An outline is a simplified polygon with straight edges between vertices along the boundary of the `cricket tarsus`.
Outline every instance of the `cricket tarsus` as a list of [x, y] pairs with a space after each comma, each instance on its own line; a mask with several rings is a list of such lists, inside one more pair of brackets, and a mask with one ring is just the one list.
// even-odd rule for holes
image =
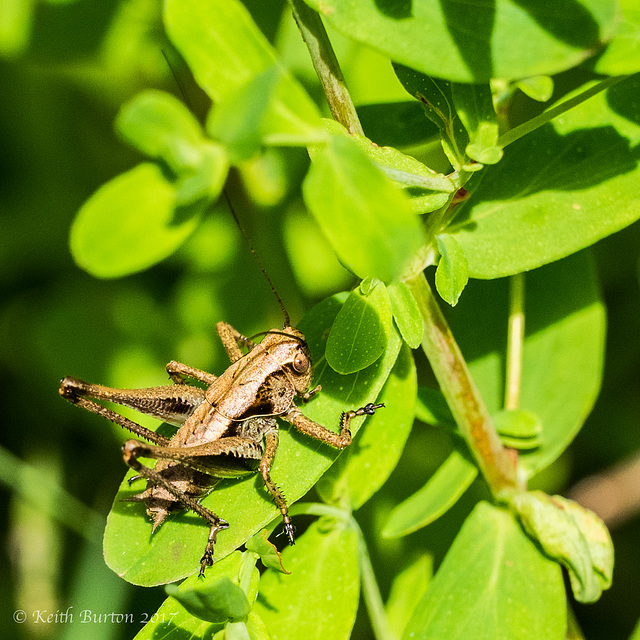
[[[290, 544], [294, 544], [295, 530], [290, 518], [285, 497], [269, 474], [280, 442], [276, 416], [287, 421], [300, 431], [335, 448], [342, 449], [351, 443], [350, 421], [359, 416], [373, 415], [383, 404], [369, 404], [342, 414], [338, 433], [306, 417], [294, 403], [296, 396], [305, 402], [321, 390], [319, 386], [312, 388], [313, 367], [305, 336], [292, 326], [268, 331], [260, 344], [244, 336], [227, 323], [218, 323], [217, 330], [232, 364], [219, 376], [172, 360], [166, 368], [173, 385], [144, 389], [118, 389], [87, 383], [69, 376], [61, 381], [60, 394], [70, 402], [111, 420], [149, 442], [130, 439], [123, 446], [123, 461], [137, 473], [134, 479], [147, 479], [146, 491], [127, 499], [134, 502], [144, 502], [148, 513], [153, 519], [153, 531], [162, 524], [171, 511], [188, 508], [206, 520], [210, 528], [205, 550], [200, 562], [200, 576], [214, 561], [214, 549], [218, 533], [230, 525], [200, 503], [201, 499], [219, 478], [239, 477], [258, 471], [283, 518], [284, 532]], [[100, 404], [94, 400], [114, 402], [180, 426], [172, 439], [165, 438]], [[185, 383], [188, 377], [206, 385], [206, 390]], [[142, 463], [139, 458], [158, 459], [155, 467], [151, 468]]]

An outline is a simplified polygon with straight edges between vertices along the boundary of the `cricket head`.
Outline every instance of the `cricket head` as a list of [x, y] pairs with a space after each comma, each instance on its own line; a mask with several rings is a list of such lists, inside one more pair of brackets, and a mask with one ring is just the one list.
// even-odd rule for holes
[[304, 335], [297, 328], [286, 326], [281, 330], [272, 330], [265, 332], [265, 337], [261, 344], [278, 363], [283, 371], [284, 370], [299, 395], [307, 392], [311, 385], [313, 374], [312, 362], [309, 348]]

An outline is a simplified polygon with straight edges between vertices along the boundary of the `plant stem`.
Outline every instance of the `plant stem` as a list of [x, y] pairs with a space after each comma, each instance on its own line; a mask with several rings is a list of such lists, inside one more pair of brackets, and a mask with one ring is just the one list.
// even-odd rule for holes
[[356, 521], [352, 517], [352, 522], [357, 529], [359, 538], [358, 542], [359, 558], [363, 595], [371, 624], [376, 640], [396, 640], [395, 636], [391, 631], [388, 624], [386, 613], [373, 568], [364, 536]]
[[364, 135], [354, 104], [348, 91], [337, 59], [320, 16], [301, 0], [289, 0], [293, 15], [303, 39], [309, 50], [313, 65], [321, 82], [334, 119], [344, 126], [352, 134]]
[[498, 145], [503, 148], [520, 138], [545, 124], [554, 118], [571, 109], [600, 92], [620, 82], [629, 76], [619, 76], [617, 77], [610, 77], [605, 79], [574, 97], [555, 106], [541, 114], [506, 132], [499, 138]]
[[522, 373], [524, 330], [525, 317], [524, 312], [525, 280], [524, 272], [510, 277], [510, 307], [508, 327], [505, 396], [504, 406], [505, 410], [514, 410], [519, 408]]
[[424, 330], [422, 346], [455, 419], [494, 496], [498, 499], [505, 500], [520, 488], [517, 478], [516, 465], [500, 441], [487, 409], [472, 379], [465, 361], [423, 273], [406, 281], [419, 305], [424, 323]]

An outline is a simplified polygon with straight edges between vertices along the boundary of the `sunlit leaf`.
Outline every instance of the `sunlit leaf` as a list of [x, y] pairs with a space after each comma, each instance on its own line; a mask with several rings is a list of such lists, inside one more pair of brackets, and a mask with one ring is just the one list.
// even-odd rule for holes
[[457, 239], [468, 261], [470, 278], [496, 278], [532, 269], [569, 255], [630, 224], [640, 217], [640, 196], [637, 188], [640, 172], [637, 150], [640, 139], [640, 127], [635, 97], [640, 90], [640, 77], [632, 77], [591, 98], [548, 124], [506, 147], [504, 160], [495, 166], [486, 168], [483, 180], [447, 231]]
[[464, 524], [404, 632], [403, 640], [440, 640], [444, 638], [474, 638], [480, 640], [564, 640], [566, 625], [566, 603], [560, 567], [541, 553], [536, 546], [524, 533], [512, 514], [481, 501], [475, 508]]
[[392, 538], [406, 535], [426, 526], [438, 518], [454, 505], [471, 484], [478, 474], [478, 469], [472, 461], [458, 450], [454, 450], [440, 467], [427, 481], [423, 487], [395, 507], [391, 512], [382, 532], [383, 537]]
[[468, 281], [468, 263], [463, 251], [454, 237], [447, 234], [439, 234], [436, 238], [440, 258], [436, 272], [435, 281], [438, 292], [442, 298], [452, 306], [456, 305], [462, 292]]
[[273, 640], [308, 640], [314, 638], [349, 639], [359, 601], [358, 537], [355, 529], [345, 523], [337, 523], [327, 519], [321, 519], [311, 525], [294, 546], [283, 550], [284, 563], [291, 568], [291, 575], [287, 576], [268, 570], [262, 577], [259, 597], [255, 609], [266, 625]]
[[417, 348], [421, 344], [423, 333], [423, 321], [416, 301], [408, 287], [402, 281], [394, 281], [387, 288], [394, 318], [401, 334], [406, 343], [413, 349]]
[[382, 283], [378, 283], [367, 296], [362, 293], [361, 288], [357, 288], [350, 293], [342, 308], [336, 317], [328, 337], [325, 356], [329, 365], [338, 373], [349, 374], [363, 369], [377, 360], [382, 354], [387, 344], [391, 326], [391, 308], [386, 288]]
[[105, 278], [119, 277], [145, 269], [174, 252], [186, 239], [199, 223], [201, 207], [192, 209], [178, 221], [176, 214], [176, 187], [164, 177], [158, 166], [151, 164], [141, 164], [128, 172], [113, 179], [96, 191], [80, 210], [71, 228], [70, 245], [74, 258], [79, 265], [94, 275]]
[[[518, 460], [529, 476], [544, 468], [568, 446], [590, 412], [600, 387], [604, 341], [605, 319], [593, 262], [588, 252], [580, 253], [532, 272], [526, 275], [526, 321], [520, 407], [537, 415], [543, 428], [538, 448], [521, 453]], [[489, 283], [470, 282], [450, 321], [452, 330], [469, 364], [471, 373], [491, 413], [495, 414], [503, 408], [504, 394], [504, 367], [503, 356], [507, 327], [507, 282], [501, 280]]]
[[418, 0], [411, 2], [371, 2], [364, 0], [345, 2], [338, 0], [306, 0], [310, 5], [320, 12], [326, 21], [347, 36], [364, 43], [394, 60], [419, 70], [423, 73], [460, 82], [486, 82], [495, 77], [510, 79], [539, 75], [550, 75], [577, 65], [603, 45], [611, 35], [614, 27], [616, 3], [611, 0], [561, 0], [555, 3], [513, 3], [508, 0], [497, 0], [489, 6], [482, 3], [464, 4]]
[[354, 141], [340, 134], [334, 134], [327, 145], [318, 145], [312, 156], [312, 165], [303, 185], [303, 193], [306, 205], [316, 218], [339, 258], [348, 268], [362, 278], [372, 276], [387, 282], [400, 275], [409, 260], [422, 244], [424, 237], [416, 216], [412, 213], [408, 199], [400, 190], [391, 184]]

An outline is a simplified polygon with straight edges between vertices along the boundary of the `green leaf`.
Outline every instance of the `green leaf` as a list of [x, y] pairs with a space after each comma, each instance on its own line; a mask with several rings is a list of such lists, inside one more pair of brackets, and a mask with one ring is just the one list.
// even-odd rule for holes
[[167, 594], [178, 600], [187, 611], [197, 617], [210, 622], [219, 623], [225, 623], [231, 621], [243, 620], [247, 617], [251, 607], [244, 591], [228, 577], [224, 576], [215, 579], [205, 587], [196, 589], [181, 589], [175, 585], [166, 585]]
[[523, 525], [528, 534], [538, 541], [545, 553], [567, 568], [574, 596], [579, 602], [588, 603], [597, 601], [603, 591], [611, 586], [614, 558], [613, 544], [606, 526], [594, 513], [572, 501], [560, 496], [550, 496], [539, 491], [518, 494], [512, 502]]
[[0, 26], [0, 56], [6, 58], [21, 54], [28, 46], [33, 27], [33, 23], [35, 16], [35, 7], [32, 3], [21, 0], [3, 0], [0, 9], [1, 13]]
[[184, 170], [197, 168], [201, 161], [201, 147], [204, 141], [202, 129], [195, 118], [184, 104], [168, 93], [156, 90], [147, 90], [138, 94], [120, 110], [116, 120], [116, 130], [131, 145], [152, 158], [164, 160], [171, 169], [177, 174]]
[[551, 75], [577, 65], [603, 46], [613, 31], [617, 3], [610, 0], [589, 0], [518, 4], [505, 0], [497, 0], [489, 6], [481, 3], [465, 4], [435, 2], [431, 0], [414, 0], [410, 2], [371, 2], [367, 0], [344, 2], [337, 0], [306, 0], [329, 24], [345, 35], [369, 46], [395, 61], [414, 68], [423, 73], [460, 82], [486, 82], [493, 78], [514, 79], [536, 75]]
[[428, 587], [432, 576], [433, 560], [429, 555], [421, 555], [411, 564], [395, 575], [391, 587], [390, 594], [385, 606], [389, 628], [396, 638], [400, 638], [418, 603], [422, 598]]
[[478, 470], [474, 463], [470, 461], [467, 455], [463, 455], [460, 450], [454, 450], [422, 488], [394, 508], [391, 512], [381, 534], [385, 538], [393, 538], [406, 535], [426, 526], [437, 519], [455, 504], [477, 476]]
[[191, 205], [191, 204], [204, 206], [217, 199], [223, 189], [227, 176], [229, 165], [227, 150], [219, 144], [207, 142], [200, 148], [200, 162], [193, 172], [182, 172], [177, 182], [176, 203], [178, 207]]
[[635, 98], [640, 90], [640, 75], [624, 81], [593, 97], [544, 126], [507, 147], [503, 161], [486, 169], [484, 178], [447, 231], [456, 238], [468, 260], [470, 278], [496, 278], [532, 269], [569, 255], [630, 224], [640, 217], [640, 201], [636, 187], [640, 177], [637, 151], [640, 137]]
[[[259, 573], [250, 554], [234, 552], [210, 568], [205, 577], [194, 576], [186, 580], [180, 585], [169, 585], [165, 588], [169, 596], [160, 607], [156, 613], [147, 617], [148, 622], [135, 639], [139, 640], [156, 640], [173, 636], [177, 630], [191, 638], [210, 638], [215, 631], [223, 629], [230, 614], [237, 615], [256, 600], [259, 578]], [[243, 579], [243, 573], [249, 569], [250, 577], [247, 592], [239, 587]]]
[[540, 553], [536, 546], [524, 533], [511, 513], [481, 502], [475, 508], [464, 524], [404, 632], [403, 640], [440, 640], [444, 638], [473, 638], [479, 640], [564, 640], [566, 625], [566, 602], [561, 572], [557, 564]]
[[357, 543], [357, 531], [347, 523], [337, 522], [324, 518], [313, 523], [293, 547], [289, 547], [283, 551], [285, 562], [291, 569], [291, 575], [287, 576], [269, 570], [261, 577], [260, 596], [255, 606], [255, 610], [265, 623], [273, 640], [308, 640], [314, 638], [349, 639], [354, 622], [359, 600], [359, 577]]
[[412, 210], [419, 214], [431, 212], [445, 205], [449, 199], [451, 194], [457, 187], [453, 180], [449, 177], [434, 171], [411, 156], [405, 154], [392, 147], [381, 147], [374, 143], [366, 137], [349, 133], [342, 125], [332, 120], [325, 120], [325, 126], [330, 132], [341, 134], [356, 142], [358, 146], [383, 172], [386, 176], [403, 187], [410, 199]]
[[499, 434], [503, 443], [506, 446], [517, 449], [530, 449], [535, 448], [541, 445], [543, 441], [541, 435], [543, 430], [543, 426], [538, 416], [531, 411], [521, 410], [504, 410], [491, 415], [495, 427]]
[[[234, 100], [225, 109], [232, 109], [247, 94], [252, 80], [277, 64], [275, 51], [254, 22], [244, 5], [238, 0], [211, 0], [204, 2], [197, 0], [165, 0], [164, 22], [169, 36], [188, 64], [196, 80], [214, 102], [222, 105], [226, 99]], [[279, 67], [275, 93], [262, 124], [262, 134], [282, 135], [283, 126], [287, 135], [291, 134], [291, 126], [299, 134], [299, 126], [307, 129], [308, 135], [313, 136], [314, 127], [319, 126], [319, 113], [317, 107], [294, 77]], [[258, 99], [255, 95], [246, 107], [241, 105], [243, 110], [254, 110]]]
[[362, 278], [370, 275], [387, 282], [401, 275], [405, 266], [424, 241], [423, 233], [405, 195], [390, 183], [354, 141], [342, 135], [334, 134], [327, 145], [318, 146], [312, 156], [312, 166], [303, 184], [303, 195], [307, 206], [315, 217], [339, 258], [348, 268]]
[[440, 258], [436, 272], [435, 281], [436, 287], [441, 297], [452, 306], [456, 305], [462, 292], [468, 281], [468, 264], [464, 252], [454, 237], [447, 234], [441, 234], [436, 237]]
[[361, 507], [385, 482], [398, 463], [413, 424], [415, 399], [417, 386], [415, 365], [410, 351], [404, 346], [376, 402], [384, 403], [385, 408], [378, 411], [367, 421], [366, 428], [360, 431], [353, 445], [344, 451], [336, 463], [319, 481], [317, 489], [325, 502], [339, 504], [350, 510], [355, 510]]
[[207, 123], [207, 130], [213, 138], [222, 141], [228, 147], [233, 161], [237, 163], [257, 155], [263, 144], [282, 145], [305, 145], [322, 141], [326, 136], [318, 114], [314, 109], [305, 114], [302, 105], [295, 110], [285, 109], [284, 91], [288, 90], [289, 83], [279, 67], [273, 65], [264, 71], [255, 75], [245, 84], [215, 106], [210, 113]]
[[268, 539], [268, 530], [264, 529], [258, 532], [246, 542], [245, 546], [247, 550], [256, 553], [260, 558], [265, 567], [281, 572], [285, 574], [291, 573], [284, 568], [281, 555], [277, 548]]
[[113, 179], [101, 187], [87, 200], [78, 213], [71, 228], [70, 243], [72, 254], [78, 265], [97, 277], [112, 278], [119, 277], [143, 270], [172, 254], [181, 245], [197, 226], [200, 220], [201, 207], [185, 209], [186, 216], [180, 216], [179, 222], [176, 210], [176, 187], [164, 177], [160, 169], [154, 164], [144, 163]]
[[358, 287], [350, 293], [334, 322], [328, 337], [325, 356], [328, 364], [337, 372], [346, 375], [362, 370], [380, 358], [387, 344], [391, 326], [391, 307], [385, 286], [378, 282], [367, 296]]
[[554, 87], [554, 83], [552, 78], [548, 76], [533, 76], [535, 77], [526, 78], [519, 80], [516, 84], [517, 87], [532, 99], [541, 102], [547, 102], [552, 96]]
[[491, 88], [488, 83], [478, 84], [468, 84], [452, 83], [452, 98], [457, 114], [466, 130], [469, 136], [469, 143], [465, 150], [467, 155], [475, 161], [485, 164], [495, 164], [501, 159], [503, 154], [502, 149], [498, 147], [499, 128], [496, 113], [494, 108]]
[[[528, 477], [547, 466], [561, 454], [577, 433], [591, 409], [600, 388], [605, 332], [605, 318], [594, 265], [589, 251], [581, 253], [526, 274], [526, 318], [520, 407], [537, 415], [543, 427], [538, 449], [521, 453], [519, 460]], [[449, 323], [469, 366], [471, 373], [492, 415], [502, 410], [504, 395], [504, 364], [501, 356], [507, 337], [507, 281], [471, 282]]]
[[420, 104], [413, 100], [400, 102], [368, 104], [358, 105], [358, 114], [366, 136], [380, 146], [388, 146], [398, 148], [418, 145], [426, 142], [438, 134], [438, 128], [424, 120], [424, 112]]
[[398, 78], [408, 92], [421, 102], [428, 118], [439, 128], [443, 149], [454, 169], [459, 170], [465, 165], [465, 150], [469, 142], [469, 137], [457, 114], [453, 99], [451, 82], [428, 76], [402, 65], [394, 64], [394, 69]]
[[416, 301], [411, 292], [404, 282], [400, 281], [394, 281], [387, 287], [393, 315], [399, 330], [405, 342], [413, 349], [418, 348], [421, 344], [423, 333], [423, 323], [421, 314]]
[[[107, 520], [104, 542], [105, 559], [112, 570], [133, 584], [152, 586], [175, 581], [198, 571], [200, 558], [205, 547], [209, 528], [201, 518], [191, 513], [176, 513], [151, 536], [151, 526], [143, 504], [129, 503], [120, 500], [140, 491], [128, 485], [129, 472], [122, 484]], [[400, 336], [392, 329], [387, 347], [382, 357], [362, 371], [346, 376], [335, 373], [326, 363], [324, 356], [326, 336], [344, 300], [344, 295], [330, 298], [313, 308], [298, 326], [308, 340], [315, 365], [314, 384], [321, 383], [323, 390], [302, 408], [306, 416], [337, 432], [342, 412], [375, 401], [395, 363], [401, 344]], [[231, 527], [218, 535], [215, 551], [215, 561], [221, 560], [280, 514], [259, 477], [252, 479], [219, 481], [214, 490], [202, 500], [203, 504], [229, 522]], [[339, 452], [325, 444], [304, 436], [291, 427], [280, 431], [280, 444], [270, 473], [291, 505], [308, 491], [338, 456]], [[364, 419], [356, 418], [352, 423], [352, 433], [356, 435]]]
[[621, 15], [617, 16], [614, 33], [604, 52], [598, 59], [595, 66], [596, 72], [615, 76], [640, 72], [640, 7], [636, 0], [619, 0], [619, 10]]

